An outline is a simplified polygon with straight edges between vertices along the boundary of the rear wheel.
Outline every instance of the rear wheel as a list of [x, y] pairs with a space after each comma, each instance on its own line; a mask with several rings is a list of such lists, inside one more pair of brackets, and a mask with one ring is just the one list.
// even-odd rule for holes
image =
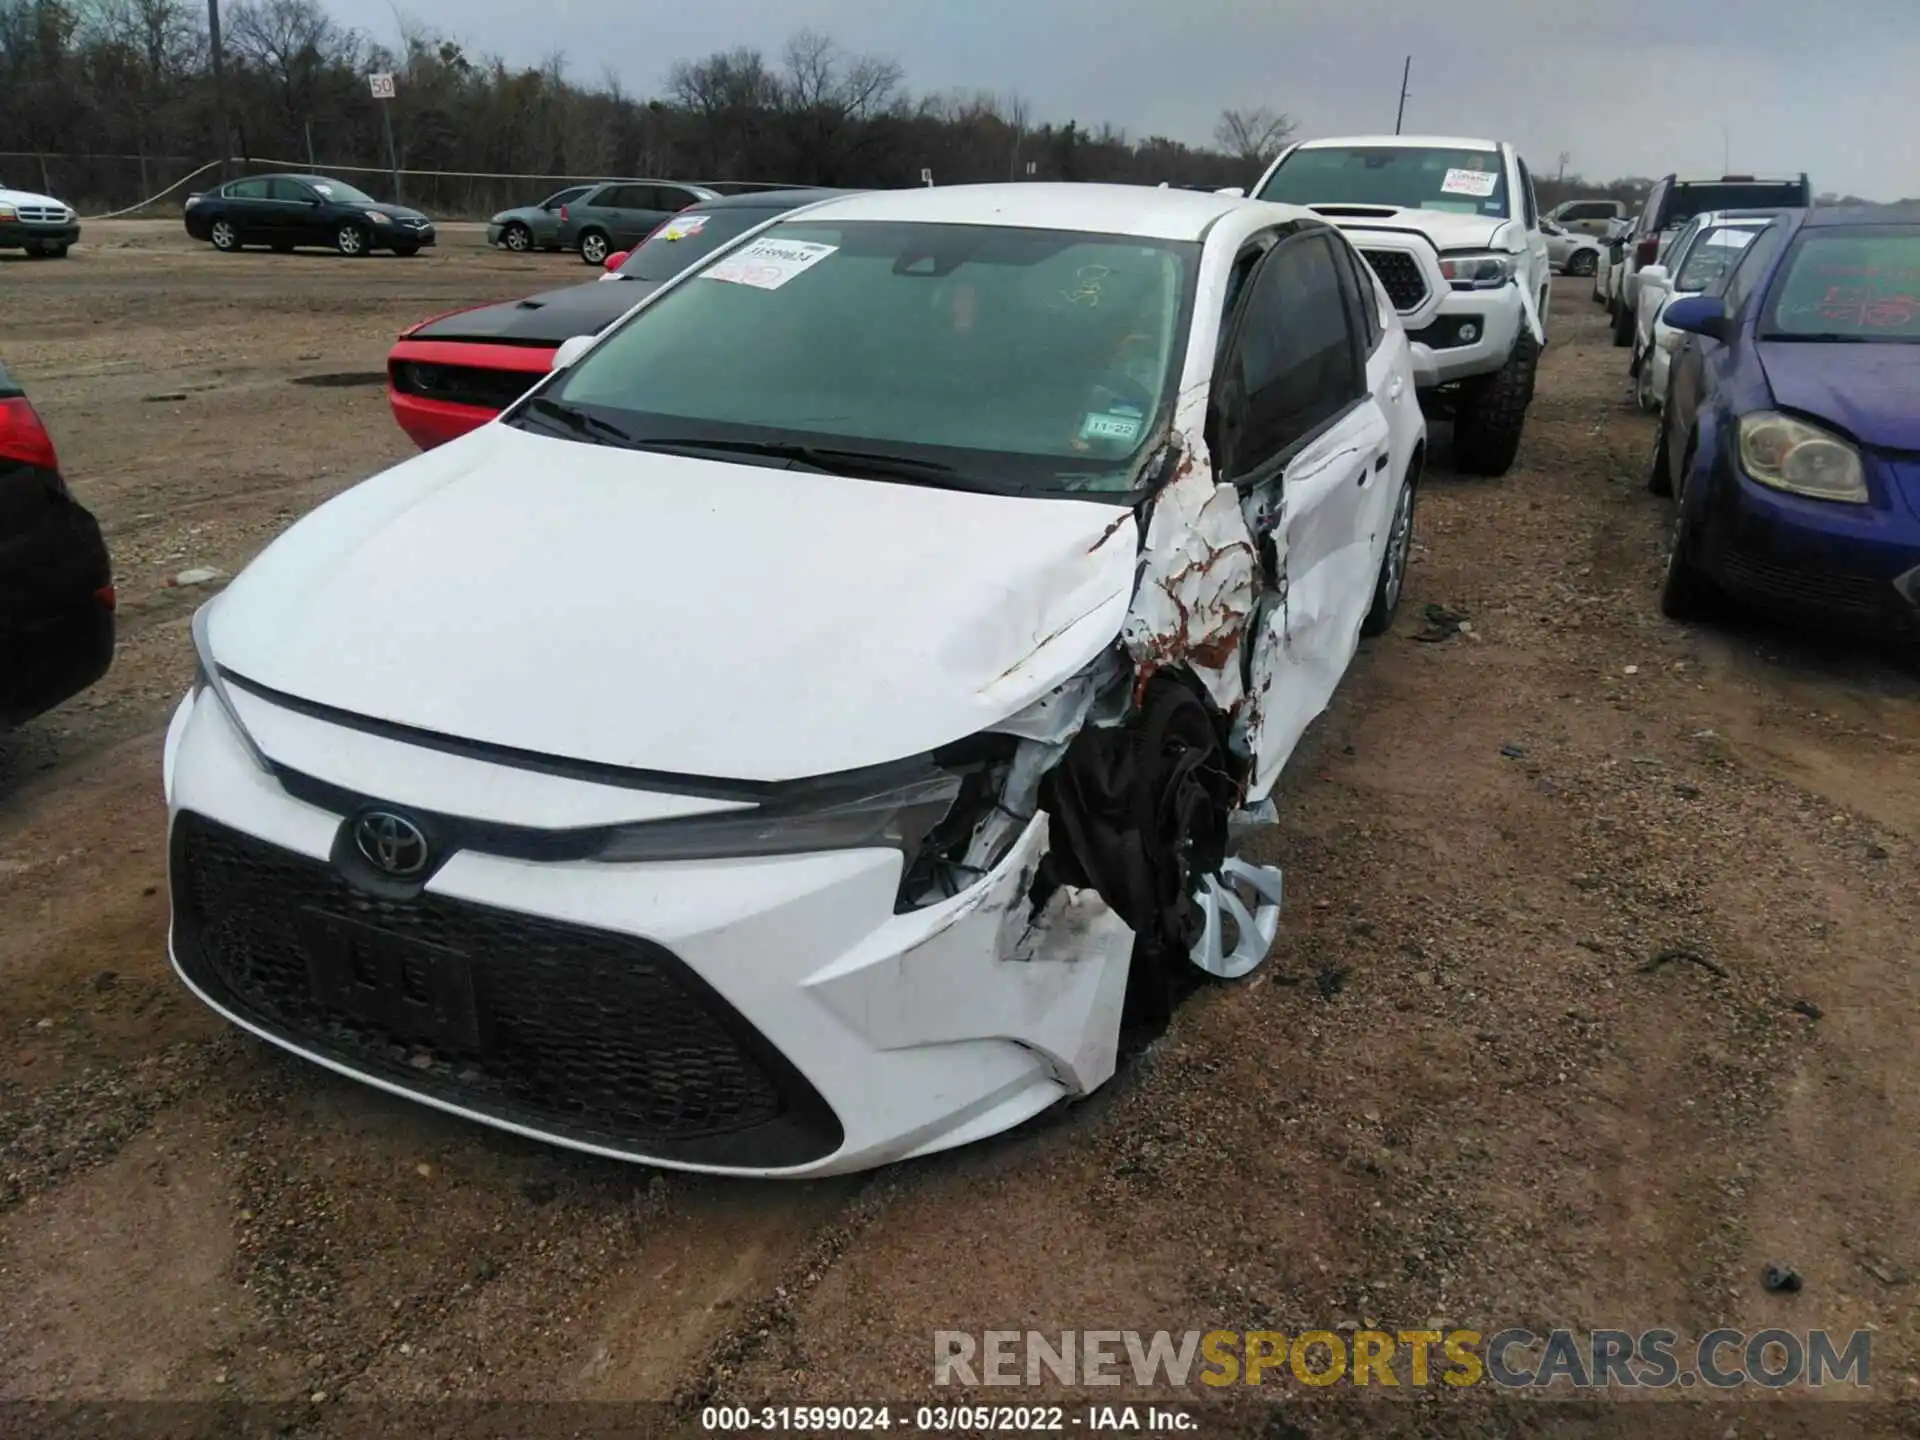
[[1581, 250], [1575, 252], [1567, 262], [1566, 273], [1571, 276], [1580, 277], [1593, 276], [1597, 270], [1597, 254], [1591, 250]]
[[508, 250], [518, 253], [525, 253], [532, 248], [533, 238], [530, 228], [522, 223], [513, 221], [503, 230], [502, 243]]
[[217, 219], [211, 224], [209, 237], [211, 243], [216, 250], [228, 253], [238, 252], [242, 247], [237, 228], [227, 219]]
[[1615, 305], [1612, 314], [1612, 343], [1615, 348], [1627, 348], [1632, 344], [1634, 337], [1634, 315], [1623, 302]]
[[610, 251], [610, 244], [608, 236], [600, 230], [587, 230], [579, 238], [579, 254], [584, 263], [597, 266], [603, 265]]
[[1413, 532], [1417, 472], [1411, 467], [1397, 503], [1371, 606], [1362, 623], [1361, 635], [1371, 637], [1385, 633], [1390, 626], [1401, 598]]
[[1539, 351], [1530, 331], [1523, 329], [1506, 364], [1495, 374], [1470, 383], [1457, 403], [1454, 425], [1454, 463], [1464, 472], [1492, 477], [1505, 474], [1515, 461], [1533, 389]]

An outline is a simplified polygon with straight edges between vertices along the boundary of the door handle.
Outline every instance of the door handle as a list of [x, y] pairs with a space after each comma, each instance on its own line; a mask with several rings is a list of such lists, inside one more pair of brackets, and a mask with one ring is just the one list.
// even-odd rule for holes
[[1398, 400], [1403, 392], [1403, 379], [1397, 375], [1390, 380], [1389, 391], [1389, 397], [1394, 400]]
[[1371, 467], [1361, 471], [1358, 477], [1358, 484], [1363, 487], [1367, 484], [1372, 475], [1380, 473], [1387, 468], [1389, 456], [1386, 452], [1381, 452], [1374, 457]]

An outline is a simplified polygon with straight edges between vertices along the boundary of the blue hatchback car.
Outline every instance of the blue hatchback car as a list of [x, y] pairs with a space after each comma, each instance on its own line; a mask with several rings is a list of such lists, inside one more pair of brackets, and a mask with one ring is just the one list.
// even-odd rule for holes
[[1920, 208], [1786, 210], [1751, 242], [1739, 262], [1707, 293], [1674, 301], [1662, 317], [1679, 335], [1648, 488], [1676, 498], [1677, 522], [1660, 604], [1670, 618], [1694, 618], [1724, 597], [1818, 622], [1920, 635]]

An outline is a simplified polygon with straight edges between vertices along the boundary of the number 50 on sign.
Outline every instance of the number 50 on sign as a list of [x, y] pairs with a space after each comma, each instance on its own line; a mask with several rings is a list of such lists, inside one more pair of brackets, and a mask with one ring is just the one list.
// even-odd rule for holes
[[368, 76], [372, 97], [381, 100], [392, 100], [395, 96], [395, 81], [392, 73], [373, 73]]

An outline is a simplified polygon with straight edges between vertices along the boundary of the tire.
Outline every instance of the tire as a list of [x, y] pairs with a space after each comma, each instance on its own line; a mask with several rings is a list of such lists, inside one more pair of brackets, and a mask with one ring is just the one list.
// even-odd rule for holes
[[1406, 478], [1396, 507], [1371, 606], [1363, 620], [1360, 633], [1364, 637], [1373, 637], [1385, 633], [1390, 627], [1403, 593], [1406, 568], [1412, 541], [1414, 514], [1417, 496], [1418, 457]]
[[1613, 307], [1611, 336], [1613, 348], [1629, 348], [1634, 341], [1635, 319], [1633, 312], [1623, 302]]
[[341, 225], [336, 232], [334, 243], [339, 253], [350, 258], [364, 258], [371, 250], [370, 238], [364, 227], [348, 222]]
[[1466, 473], [1492, 477], [1503, 475], [1510, 469], [1516, 457], [1524, 425], [1526, 411], [1532, 397], [1539, 350], [1529, 331], [1523, 330], [1506, 364], [1497, 372], [1471, 384], [1457, 403], [1454, 425], [1454, 458], [1456, 467]]
[[504, 248], [515, 253], [525, 253], [533, 249], [533, 236], [529, 227], [519, 222], [513, 222], [503, 230], [501, 242]]
[[1636, 404], [1640, 410], [1646, 413], [1655, 413], [1660, 407], [1652, 388], [1652, 353], [1650, 348], [1637, 354], [1634, 366], [1634, 388]]
[[399, 243], [391, 247], [393, 255], [400, 258], [409, 258], [418, 254], [420, 248], [417, 244]]
[[578, 250], [583, 263], [593, 266], [603, 265], [611, 250], [610, 240], [606, 233], [597, 229], [590, 229], [582, 232], [578, 242]]
[[209, 233], [210, 242], [215, 249], [224, 253], [237, 253], [243, 248], [237, 228], [228, 220], [221, 218], [212, 222]]
[[1649, 493], [1662, 497], [1671, 495], [1672, 489], [1670, 454], [1667, 438], [1667, 417], [1663, 411], [1659, 419], [1655, 443], [1646, 478], [1646, 486]]
[[1597, 273], [1597, 253], [1591, 250], [1580, 250], [1570, 256], [1566, 266], [1566, 273], [1571, 276], [1580, 277], [1591, 277]]
[[1683, 466], [1681, 484], [1674, 497], [1676, 512], [1672, 541], [1659, 599], [1661, 613], [1669, 619], [1680, 622], [1695, 621], [1711, 617], [1719, 608], [1720, 597], [1712, 582], [1700, 573], [1694, 560], [1686, 507], [1686, 478], [1691, 466], [1692, 453], [1689, 449], [1687, 466]]

